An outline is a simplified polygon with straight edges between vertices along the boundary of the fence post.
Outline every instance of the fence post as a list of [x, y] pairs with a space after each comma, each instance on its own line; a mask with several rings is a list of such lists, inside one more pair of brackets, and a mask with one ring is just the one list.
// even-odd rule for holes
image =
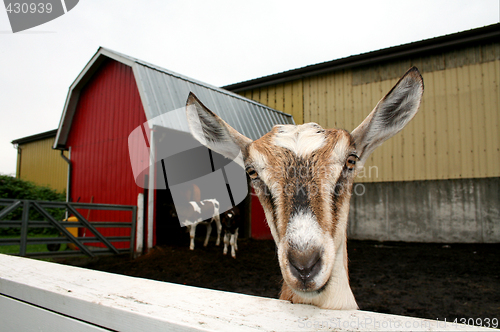
[[28, 223], [29, 219], [29, 215], [30, 203], [27, 199], [23, 201], [22, 222], [21, 227], [20, 252], [20, 256], [26, 256], [27, 244]]
[[144, 195], [141, 193], [138, 194], [137, 209], [137, 219], [135, 239], [135, 245], [134, 258], [136, 258], [142, 254], [143, 250], [143, 243], [144, 235], [143, 237], [144, 227]]

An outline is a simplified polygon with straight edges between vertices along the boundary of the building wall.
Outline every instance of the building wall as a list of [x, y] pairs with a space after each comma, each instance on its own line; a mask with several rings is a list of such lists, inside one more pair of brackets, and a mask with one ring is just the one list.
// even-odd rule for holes
[[[115, 61], [109, 60], [103, 64], [83, 89], [82, 89], [67, 144], [71, 149], [72, 174], [71, 197], [73, 201], [113, 204], [136, 205], [138, 196], [143, 190], [136, 185], [130, 162], [128, 146], [128, 136], [136, 127], [142, 125], [146, 120], [142, 104], [131, 68]], [[90, 214], [86, 211], [81, 211], [84, 217], [88, 216], [91, 221], [131, 221], [131, 213], [114, 211], [99, 211], [93, 210]], [[108, 236], [125, 236], [129, 234], [128, 229], [115, 230], [107, 229], [102, 232]], [[148, 165], [148, 156], [144, 156], [144, 166]]]
[[[33, 182], [38, 185], [47, 186], [60, 192], [66, 191], [68, 166], [60, 155], [60, 151], [51, 149], [54, 142], [54, 137], [40, 140], [19, 145], [18, 148], [18, 159], [17, 164], [16, 177], [24, 180]], [[69, 155], [65, 151], [65, 156]]]
[[370, 173], [361, 174], [357, 181], [370, 182], [480, 178], [500, 176], [500, 123], [500, 43], [477, 46], [435, 55], [334, 72], [285, 83], [242, 92], [242, 95], [293, 115], [297, 123], [316, 122], [327, 128], [341, 128], [351, 131], [365, 118], [377, 103], [391, 88], [410, 66], [415, 65], [421, 70], [424, 80], [425, 90], [419, 113], [402, 132], [377, 149], [366, 165], [367, 171], [371, 169]]
[[279, 110], [292, 115], [296, 123], [299, 124], [303, 123], [304, 104], [303, 101], [303, 80], [297, 80], [295, 81], [288, 82], [281, 84], [273, 85], [258, 89], [245, 91], [240, 94], [247, 98], [254, 100], [277, 110]]
[[327, 128], [341, 128], [351, 131], [365, 118], [378, 102], [392, 87], [411, 65], [416, 65], [422, 73], [425, 89], [420, 109], [417, 115], [403, 131], [386, 142], [374, 152], [357, 179], [358, 191], [352, 195], [349, 223], [349, 238], [367, 240], [433, 242], [500, 242], [500, 196], [499, 192], [500, 160], [500, 43], [469, 47], [443, 53], [368, 66], [347, 69], [241, 92], [244, 96], [293, 115], [296, 123], [316, 122]]
[[432, 180], [423, 181], [358, 183], [355, 187], [351, 201], [349, 220], [348, 236], [352, 239], [365, 240], [452, 243], [500, 243], [500, 178], [481, 178], [474, 179]]

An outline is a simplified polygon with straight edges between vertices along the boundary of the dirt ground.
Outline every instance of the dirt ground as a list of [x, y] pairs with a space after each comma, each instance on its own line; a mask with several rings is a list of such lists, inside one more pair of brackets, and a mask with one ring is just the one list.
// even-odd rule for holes
[[[368, 241], [348, 241], [350, 278], [353, 291], [361, 310], [433, 319], [452, 321], [456, 318], [500, 318], [500, 244], [448, 244], [383, 243]], [[281, 278], [274, 242], [265, 240], [240, 239], [236, 259], [222, 255], [222, 247], [215, 247], [213, 238], [206, 249], [202, 245], [202, 239], [197, 239], [195, 251], [188, 250], [188, 238], [183, 246], [158, 246], [150, 253], [135, 260], [130, 259], [129, 255], [110, 256], [78, 261], [66, 259], [60, 262], [97, 270], [169, 282], [273, 298], [277, 298], [280, 290]]]

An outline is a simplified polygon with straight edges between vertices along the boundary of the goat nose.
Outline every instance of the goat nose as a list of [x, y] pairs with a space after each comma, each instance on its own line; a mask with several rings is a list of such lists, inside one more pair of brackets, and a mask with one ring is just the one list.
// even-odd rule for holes
[[315, 249], [313, 250], [309, 250], [305, 252], [302, 252], [295, 250], [290, 251], [288, 256], [290, 264], [290, 269], [293, 275], [298, 279], [302, 280], [303, 283], [305, 283], [313, 278], [317, 275], [321, 268], [321, 261], [320, 250]]

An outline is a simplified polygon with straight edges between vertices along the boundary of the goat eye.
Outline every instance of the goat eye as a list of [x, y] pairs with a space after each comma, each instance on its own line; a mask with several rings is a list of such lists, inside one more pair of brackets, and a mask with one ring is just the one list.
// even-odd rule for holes
[[359, 158], [355, 155], [351, 155], [347, 158], [346, 162], [346, 166], [349, 171], [350, 171], [354, 170], [356, 163]]
[[258, 175], [256, 171], [251, 167], [247, 167], [246, 170], [246, 171], [249, 176], [251, 180], [254, 180], [258, 178]]

